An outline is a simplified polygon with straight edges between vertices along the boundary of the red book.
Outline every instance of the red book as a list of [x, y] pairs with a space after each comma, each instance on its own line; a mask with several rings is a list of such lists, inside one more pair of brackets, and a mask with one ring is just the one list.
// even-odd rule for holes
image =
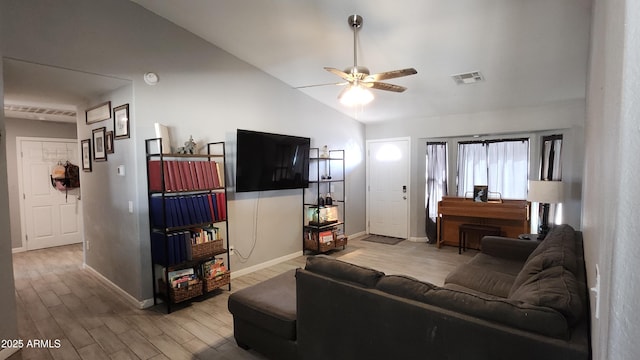
[[188, 167], [190, 172], [190, 176], [192, 180], [192, 189], [201, 189], [202, 187], [200, 186], [198, 177], [196, 173], [195, 163], [193, 161], [189, 161], [188, 163]]
[[173, 176], [174, 189], [175, 191], [179, 191], [184, 190], [184, 185], [182, 181], [182, 177], [180, 169], [180, 163], [177, 161], [173, 160], [169, 162], [169, 168], [171, 172], [171, 168], [172, 169], [174, 177]]
[[149, 187], [149, 191], [162, 191], [162, 182], [160, 162], [159, 160], [149, 160], [148, 165], [148, 174], [149, 178], [148, 181]]
[[192, 163], [195, 168], [196, 174], [199, 186], [199, 189], [206, 189], [210, 188], [210, 186], [207, 181], [207, 179], [205, 176], [203, 165], [203, 161], [196, 161]]
[[225, 197], [224, 193], [216, 193], [216, 197], [218, 208], [219, 220], [225, 220], [226, 218], [226, 206]]
[[212, 216], [212, 220], [217, 220], [216, 218], [216, 214], [214, 210], [214, 206], [213, 203], [214, 199], [212, 199], [212, 194], [207, 194], [208, 201], [210, 209], [211, 214]]
[[186, 161], [181, 161], [180, 163], [179, 161], [180, 167], [181, 177], [183, 188], [182, 186], [182, 190], [193, 190], [194, 186], [191, 174], [189, 167], [189, 163]]
[[165, 184], [166, 188], [166, 191], [176, 191], [177, 189], [176, 177], [177, 175], [175, 174], [176, 168], [173, 163], [173, 161], [166, 161], [167, 167], [168, 178], [168, 182]]

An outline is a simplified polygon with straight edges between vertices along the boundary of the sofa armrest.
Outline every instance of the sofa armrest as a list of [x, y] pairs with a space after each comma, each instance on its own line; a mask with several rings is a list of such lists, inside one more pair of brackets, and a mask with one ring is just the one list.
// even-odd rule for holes
[[528, 240], [524, 240], [512, 238], [493, 236], [486, 236], [482, 238], [481, 243], [482, 253], [496, 257], [524, 262], [535, 248], [539, 245], [539, 241]]

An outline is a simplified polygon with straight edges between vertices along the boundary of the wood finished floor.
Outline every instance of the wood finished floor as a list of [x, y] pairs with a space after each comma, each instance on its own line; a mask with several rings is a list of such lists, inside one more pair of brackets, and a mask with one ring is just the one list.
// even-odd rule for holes
[[[265, 359], [260, 354], [238, 348], [233, 338], [232, 316], [227, 309], [228, 290], [216, 295], [167, 315], [160, 308], [137, 309], [90, 273], [82, 269], [82, 245], [71, 245], [41, 250], [13, 254], [19, 335], [24, 342], [37, 339], [61, 340], [60, 348], [43, 349], [24, 347], [10, 359], [177, 359]], [[405, 274], [440, 286], [452, 268], [474, 256], [475, 250], [458, 255], [457, 248], [449, 247], [438, 249], [433, 245], [404, 241], [394, 246], [350, 239], [346, 249], [329, 254], [344, 261], [375, 268], [389, 274]], [[304, 266], [305, 256], [301, 257], [232, 279], [232, 292], [275, 276], [290, 269]]]

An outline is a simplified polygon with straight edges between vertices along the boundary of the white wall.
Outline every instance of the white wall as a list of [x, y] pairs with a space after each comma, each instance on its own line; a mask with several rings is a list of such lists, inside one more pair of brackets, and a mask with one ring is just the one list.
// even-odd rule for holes
[[14, 249], [22, 247], [20, 208], [20, 200], [19, 187], [17, 175], [18, 171], [18, 164], [16, 146], [16, 137], [20, 136], [29, 137], [59, 138], [72, 139], [76, 139], [76, 125], [72, 123], [66, 123], [9, 118], [5, 118], [6, 134], [7, 171], [13, 176], [8, 176], [10, 223], [11, 221], [11, 244]]
[[[16, 308], [14, 279], [12, 261], [10, 219], [9, 214], [10, 210], [8, 206], [2, 206], [0, 209], [0, 310], [0, 325], [0, 339], [18, 339]], [[4, 115], [4, 111], [0, 111], [0, 204], [9, 204], [7, 174], [7, 149], [5, 120]], [[3, 83], [3, 74], [0, 70], [0, 98], [4, 98]], [[2, 66], [2, 59], [3, 53], [0, 47], [0, 69]], [[0, 349], [0, 356], [7, 352]], [[3, 34], [0, 29], [0, 36]]]
[[[500, 111], [465, 114], [459, 114], [398, 122], [384, 122], [368, 124], [366, 128], [366, 139], [377, 139], [410, 136], [412, 144], [410, 185], [412, 190], [410, 222], [410, 237], [425, 238], [424, 181], [425, 142], [427, 138], [461, 137], [475, 135], [483, 135], [518, 134], [514, 136], [531, 135], [543, 131], [556, 130], [564, 135], [563, 148], [563, 179], [567, 184], [567, 191], [565, 195], [564, 210], [566, 222], [579, 228], [580, 215], [584, 144], [583, 137], [584, 129], [585, 103], [584, 99], [573, 100], [551, 103], [545, 106], [507, 109]], [[532, 154], [538, 154], [539, 150], [533, 149]]]
[[[587, 142], [583, 196], [583, 225], [589, 286], [595, 286], [595, 264], [599, 265], [601, 277], [599, 318], [592, 317], [593, 359], [640, 359], [640, 351], [637, 345], [637, 335], [640, 331], [637, 315], [640, 311], [640, 306], [637, 300], [640, 296], [640, 277], [637, 269], [640, 264], [640, 243], [637, 235], [640, 231], [640, 224], [637, 219], [637, 208], [640, 197], [640, 130], [638, 120], [640, 109], [638, 101], [640, 94], [640, 21], [637, 16], [640, 11], [640, 2], [633, 0], [614, 1], [596, 0], [593, 13], [587, 115], [585, 133]], [[592, 294], [592, 311], [596, 300]]]
[[[94, 164], [94, 172], [83, 177], [83, 198], [85, 202], [85, 235], [93, 236], [86, 262], [138, 300], [150, 299], [152, 290], [148, 227], [148, 216], [144, 140], [154, 137], [153, 123], [159, 122], [169, 126], [174, 146], [180, 145], [192, 135], [199, 144], [223, 140], [233, 142], [237, 128], [266, 131], [311, 137], [313, 146], [329, 145], [334, 148], [347, 148], [351, 154], [363, 154], [364, 126], [324, 106], [246, 63], [131, 2], [123, 0], [106, 1], [92, 0], [31, 1], [7, 0], [0, 3], [3, 54], [17, 59], [132, 80], [131, 121], [132, 139], [115, 142], [116, 155], [105, 164]], [[230, 242], [240, 249], [250, 249], [253, 243], [249, 233], [258, 233], [256, 248], [250, 260], [241, 264], [233, 258], [231, 268], [237, 270], [301, 251], [302, 193], [284, 191], [240, 195], [229, 194]], [[347, 233], [364, 231], [364, 161], [355, 158], [347, 176], [348, 216]], [[123, 196], [111, 196], [111, 201], [103, 201], [103, 209], [89, 204], [89, 189], [93, 191], [124, 191]], [[143, 81], [143, 73], [154, 70], [161, 77], [158, 86], [148, 86]], [[118, 161], [127, 167], [126, 179], [114, 179], [112, 166]], [[127, 216], [122, 232], [104, 228]], [[121, 144], [125, 144], [128, 155], [117, 160]], [[134, 215], [126, 214], [130, 199], [134, 204]], [[258, 197], [260, 197], [257, 216], [251, 212]], [[119, 238], [114, 247], [108, 248], [113, 237]], [[80, 127], [79, 136], [83, 138], [89, 134]]]

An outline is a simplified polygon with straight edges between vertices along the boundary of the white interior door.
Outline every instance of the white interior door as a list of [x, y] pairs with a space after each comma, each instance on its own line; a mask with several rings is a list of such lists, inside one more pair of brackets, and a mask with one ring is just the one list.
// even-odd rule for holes
[[22, 140], [20, 144], [20, 150], [22, 177], [21, 181], [22, 195], [22, 220], [26, 250], [30, 250], [76, 243], [81, 242], [81, 212], [79, 208], [80, 204], [78, 200], [79, 188], [66, 191], [55, 190], [51, 184], [50, 176], [52, 167], [59, 163], [68, 161], [78, 165], [77, 142], [73, 140], [48, 141]]
[[368, 174], [367, 178], [368, 186], [368, 215], [369, 233], [406, 239], [408, 235], [409, 207], [409, 165], [410, 161], [409, 150], [409, 139], [369, 141], [367, 154], [368, 162]]

